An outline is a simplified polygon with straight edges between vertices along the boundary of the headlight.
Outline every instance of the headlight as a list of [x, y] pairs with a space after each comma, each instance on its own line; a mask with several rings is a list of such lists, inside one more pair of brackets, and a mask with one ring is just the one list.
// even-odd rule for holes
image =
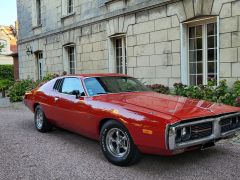
[[176, 132], [176, 143], [179, 143], [184, 142], [190, 140], [191, 134], [191, 130], [190, 126], [188, 127], [182, 127], [177, 129]]

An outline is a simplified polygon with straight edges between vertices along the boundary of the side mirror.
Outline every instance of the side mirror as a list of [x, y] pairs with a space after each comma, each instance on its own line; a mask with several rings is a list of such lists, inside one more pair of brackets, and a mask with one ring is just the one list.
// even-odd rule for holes
[[80, 94], [79, 90], [74, 90], [71, 92], [73, 93], [71, 94], [76, 96], [76, 99], [80, 98]]

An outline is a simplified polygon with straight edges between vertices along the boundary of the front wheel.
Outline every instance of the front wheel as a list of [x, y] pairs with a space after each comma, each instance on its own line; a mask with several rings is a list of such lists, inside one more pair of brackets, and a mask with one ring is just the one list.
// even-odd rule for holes
[[51, 131], [53, 127], [51, 123], [50, 124], [46, 117], [40, 105], [38, 105], [35, 109], [34, 121], [36, 129], [41, 132], [46, 132]]
[[102, 151], [107, 160], [112, 163], [119, 166], [125, 166], [133, 164], [137, 162], [140, 158], [140, 153], [134, 143], [127, 129], [120, 123], [116, 121], [112, 120], [106, 122], [103, 126], [101, 130], [100, 137], [100, 143]]

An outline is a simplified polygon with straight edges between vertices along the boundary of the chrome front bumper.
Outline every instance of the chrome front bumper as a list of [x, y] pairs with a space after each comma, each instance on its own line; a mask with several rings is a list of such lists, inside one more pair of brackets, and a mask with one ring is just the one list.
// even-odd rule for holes
[[[192, 122], [169, 125], [166, 132], [166, 144], [169, 150], [173, 151], [176, 150], [184, 149], [186, 148], [205, 144], [209, 142], [214, 142], [218, 140], [227, 138], [233, 135], [238, 131], [240, 130], [240, 127], [230, 130], [226, 132], [221, 132], [222, 125], [221, 127], [220, 121], [224, 119], [237, 117], [238, 121], [240, 121], [240, 113], [233, 113], [235, 114], [226, 115], [214, 118], [212, 118], [201, 120], [197, 120]], [[176, 143], [176, 129], [193, 125], [197, 125], [202, 123], [206, 123], [207, 122], [211, 122], [213, 123], [212, 134], [206, 137], [193, 140], [191, 140], [184, 142]]]

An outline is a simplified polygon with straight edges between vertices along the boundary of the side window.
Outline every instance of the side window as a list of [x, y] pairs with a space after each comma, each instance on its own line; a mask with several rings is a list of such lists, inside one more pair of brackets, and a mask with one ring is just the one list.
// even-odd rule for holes
[[62, 85], [61, 92], [67, 94], [73, 94], [71, 93], [75, 90], [79, 90], [80, 94], [84, 92], [84, 90], [81, 83], [80, 79], [76, 78], [65, 78]]
[[58, 79], [57, 81], [56, 79], [55, 85], [54, 83], [53, 89], [60, 92], [61, 87], [62, 85], [63, 79]]

